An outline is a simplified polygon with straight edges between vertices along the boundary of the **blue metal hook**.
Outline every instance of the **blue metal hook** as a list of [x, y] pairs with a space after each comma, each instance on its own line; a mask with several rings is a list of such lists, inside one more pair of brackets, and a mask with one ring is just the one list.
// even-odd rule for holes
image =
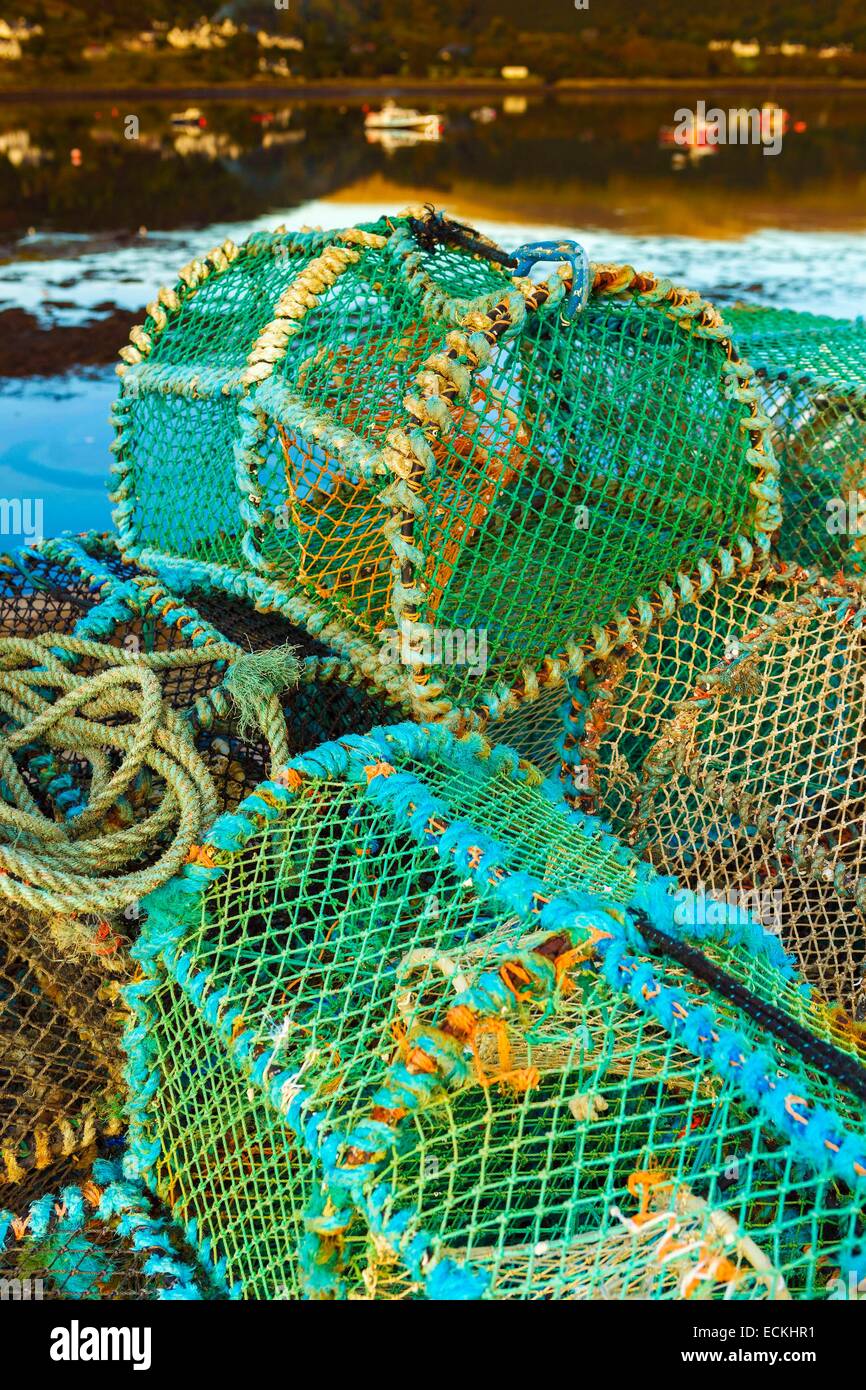
[[542, 241], [521, 246], [512, 253], [515, 264], [512, 273], [517, 276], [526, 276], [533, 265], [544, 262], [568, 262], [572, 269], [572, 287], [566, 298], [565, 317], [570, 320], [584, 309], [588, 301], [591, 285], [590, 263], [585, 249], [576, 241]]

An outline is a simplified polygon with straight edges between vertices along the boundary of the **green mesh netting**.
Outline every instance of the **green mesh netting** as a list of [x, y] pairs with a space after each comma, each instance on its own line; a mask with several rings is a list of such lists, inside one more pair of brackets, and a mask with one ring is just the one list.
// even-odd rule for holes
[[207, 1273], [194, 1263], [188, 1246], [140, 1185], [123, 1181], [119, 1165], [99, 1158], [83, 1181], [44, 1186], [39, 1196], [4, 1211], [0, 1189], [0, 1289], [4, 1298], [20, 1301], [196, 1299], [214, 1296]]
[[315, 599], [335, 624], [384, 645], [395, 674], [406, 681], [420, 715], [434, 716], [440, 695], [452, 701], [500, 681], [518, 688], [553, 655], [699, 556], [711, 556], [742, 532], [763, 539], [778, 526], [776, 471], [748, 368], [733, 356], [726, 328], [712, 307], [693, 293], [627, 267], [593, 266], [589, 301], [580, 314], [562, 312], [575, 285], [574, 246], [530, 248], [529, 261], [563, 263], [546, 281], [508, 273], [500, 251], [477, 237], [466, 250], [441, 221], [404, 216], [345, 231], [257, 234], [239, 248], [229, 243], [185, 268], [175, 289], [161, 291], [127, 349], [116, 408], [115, 518], [129, 554], [167, 552], [199, 563], [254, 569]]
[[[152, 557], [169, 590], [182, 592], [186, 601], [213, 627], [243, 650], [261, 651], [288, 641], [303, 657], [302, 678], [286, 709], [291, 750], [294, 755], [347, 732], [357, 733], [398, 721], [413, 710], [405, 690], [395, 685], [381, 650], [360, 648], [353, 638], [336, 632], [321, 612], [307, 612], [293, 621], [285, 616], [286, 594], [270, 583], [250, 585], [250, 575], [239, 576], [218, 567], [187, 566]], [[463, 713], [452, 727], [465, 732], [469, 728], [487, 729], [547, 773], [557, 769], [563, 753], [561, 707], [566, 695], [567, 660], [548, 662], [538, 678], [527, 682], [519, 695], [510, 691]], [[336, 651], [298, 623], [305, 620], [316, 633], [324, 628]], [[448, 714], [447, 702], [441, 702], [442, 707], [429, 713]], [[259, 776], [263, 775], [264, 761], [259, 758]], [[224, 804], [235, 805], [240, 796]]]
[[[806, 574], [791, 570], [786, 577], [747, 576], [684, 603], [635, 650], [617, 653], [589, 675], [573, 706], [578, 758], [586, 774], [578, 804], [597, 811], [656, 865], [734, 908], [735, 900], [751, 902], [796, 955], [804, 975], [833, 1003], [861, 1022], [866, 1018], [866, 941], [863, 825], [866, 764], [863, 757], [864, 689], [863, 590], [855, 581], [810, 581]], [[718, 916], [720, 910], [708, 901], [705, 910]]]
[[797, 312], [740, 306], [726, 312], [737, 344], [756, 372], [756, 379], [772, 424], [772, 444], [779, 461], [783, 500], [783, 524], [778, 546], [785, 560], [861, 573], [866, 538], [866, 326], [863, 319], [843, 320]]
[[[429, 1102], [397, 1122], [402, 1132], [378, 1174], [392, 1212], [412, 1212], [412, 1231], [424, 1230], [428, 1256], [454, 1265], [433, 1289], [457, 1294], [471, 1276], [475, 1292], [498, 1299], [605, 1298], [771, 1299], [826, 1296], [835, 1289], [840, 1267], [856, 1257], [864, 1228], [856, 1194], [808, 1163], [799, 1163], [749, 1105], [636, 1005], [590, 972], [579, 972], [551, 1009], [540, 1001], [505, 1028], [495, 1016], [476, 1040], [476, 1072], [459, 1087], [441, 1086]], [[402, 1231], [387, 1239], [381, 1192], [358, 1217], [322, 1201], [323, 1262], [331, 1256], [345, 1288], [362, 1283], [372, 1297], [418, 1297], [429, 1291], [434, 1270], [413, 1263]], [[433, 963], [416, 967], [411, 998], [403, 1004], [403, 1059], [413, 1060], [412, 1036], [420, 1033], [421, 1066], [429, 1029], [454, 1027], [454, 975], [472, 990], [485, 969], [502, 972], [505, 958], [483, 944], [442, 953]], [[382, 1113], [395, 1094], [371, 1095], [359, 1084], [339, 1120], [343, 1134], [365, 1133], [365, 1145], [347, 1158], [362, 1165], [375, 1147], [375, 1125], [394, 1120]], [[719, 1004], [712, 991], [691, 977], [643, 957], [669, 986], [683, 988], [689, 1007]], [[843, 1092], [814, 1073], [809, 1079], [818, 1095], [855, 1122], [863, 1117]], [[713, 956], [741, 978], [773, 990], [775, 971], [757, 981], [739, 952]], [[767, 1040], [734, 1009], [717, 1014], [759, 1046]], [[504, 1050], [509, 1070], [498, 1085]]]
[[220, 1260], [227, 1282], [249, 1297], [697, 1297], [828, 1297], [861, 1257], [866, 1077], [854, 1041], [821, 1004], [809, 1000], [773, 938], [749, 921], [722, 931], [686, 930], [702, 948], [683, 957], [670, 889], [595, 820], [567, 810], [557, 789], [509, 752], [432, 727], [402, 726], [324, 747], [296, 761], [215, 826], [192, 867], [149, 900], [148, 924], [136, 948], [147, 978], [130, 992], [138, 1018], [129, 1035], [132, 1165]]

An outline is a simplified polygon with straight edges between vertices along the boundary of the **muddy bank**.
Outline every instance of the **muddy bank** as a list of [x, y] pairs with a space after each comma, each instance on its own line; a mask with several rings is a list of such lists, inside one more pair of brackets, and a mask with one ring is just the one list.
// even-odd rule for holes
[[47, 326], [29, 312], [18, 308], [9, 308], [0, 312], [0, 377], [15, 378], [58, 376], [78, 368], [102, 366], [116, 362], [118, 351], [128, 339], [130, 328], [143, 320], [144, 310], [127, 312], [110, 305], [105, 307], [102, 316], [81, 324]]

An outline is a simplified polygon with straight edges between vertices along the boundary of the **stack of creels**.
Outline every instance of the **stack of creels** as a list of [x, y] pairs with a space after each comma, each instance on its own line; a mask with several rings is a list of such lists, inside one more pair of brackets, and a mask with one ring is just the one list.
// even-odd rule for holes
[[408, 723], [325, 746], [294, 762], [216, 824], [193, 864], [149, 900], [147, 925], [135, 949], [145, 977], [128, 991], [137, 1018], [129, 1031], [130, 1145], [129, 1164], [219, 1264], [226, 1287], [247, 1297], [460, 1298], [809, 1298], [837, 1296], [863, 1258], [866, 1076], [850, 1036], [809, 993], [776, 940], [751, 919], [723, 926], [679, 926], [677, 883], [660, 878], [593, 818], [567, 808], [557, 788], [509, 750]]
[[862, 832], [866, 795], [863, 731], [866, 714], [866, 650], [863, 627], [866, 599], [861, 581], [823, 578], [789, 567], [672, 599], [665, 617], [638, 647], [623, 647], [595, 667], [571, 704], [570, 790], [575, 803], [600, 814], [643, 855], [690, 887], [708, 895], [701, 910], [721, 921], [737, 913], [739, 903], [751, 906], [796, 956], [804, 977], [856, 1024], [866, 1022], [866, 865]]
[[248, 575], [281, 596], [285, 614], [348, 658], [418, 717], [471, 728], [508, 714], [507, 739], [553, 767], [557, 753], [544, 736], [567, 672], [629, 622], [640, 624], [660, 583], [701, 560], [714, 564], [723, 546], [740, 561], [767, 548], [780, 520], [776, 463], [765, 435], [769, 423], [747, 364], [736, 354], [727, 324], [698, 294], [629, 267], [590, 264], [577, 244], [541, 243], [509, 254], [439, 214], [407, 214], [344, 230], [255, 234], [239, 248], [229, 243], [185, 267], [175, 288], [159, 292], [123, 353], [121, 393], [115, 407], [115, 517], [124, 553], [162, 571], [242, 588]]
[[756, 380], [771, 426], [772, 446], [779, 463], [783, 502], [783, 523], [778, 545], [785, 561], [819, 566], [828, 573], [865, 574], [866, 551], [866, 324], [863, 319], [841, 320], [799, 312], [740, 306], [726, 313], [738, 347], [756, 370]]
[[10, 1209], [3, 1209], [6, 1194], [0, 1188], [0, 1279], [5, 1287], [17, 1280], [19, 1298], [44, 1300], [199, 1300], [213, 1297], [213, 1287], [207, 1268], [193, 1260], [183, 1238], [159, 1210], [140, 1184], [124, 1180], [119, 1163], [97, 1159], [83, 1182], [62, 1184]]

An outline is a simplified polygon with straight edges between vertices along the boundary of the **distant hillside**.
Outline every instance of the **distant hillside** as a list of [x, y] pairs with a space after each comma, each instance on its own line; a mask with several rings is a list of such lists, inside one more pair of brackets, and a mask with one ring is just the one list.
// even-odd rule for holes
[[573, 34], [590, 28], [607, 37], [629, 33], [702, 45], [713, 39], [754, 38], [766, 43], [799, 42], [811, 45], [849, 43], [866, 48], [866, 7], [861, 0], [766, 0], [758, 7], [753, 0], [727, 0], [724, 5], [684, 3], [678, 0], [592, 0], [586, 10], [576, 10], [571, 0], [445, 0], [420, 5], [414, 0], [290, 0], [285, 10], [277, 10], [272, 0], [230, 0], [217, 6], [202, 0], [114, 0], [108, 14], [103, 0], [12, 0], [1, 12], [37, 21], [83, 22], [102, 33], [140, 29], [157, 20], [189, 24], [205, 14], [225, 16], [288, 28], [336, 22], [340, 29], [351, 27], [361, 34], [366, 27], [395, 22], [400, 27], [420, 17], [444, 31], [459, 28], [473, 36], [498, 21], [518, 32]]
[[[574, 0], [427, 0], [288, 0], [286, 9], [269, 0], [114, 0], [107, 13], [103, 0], [9, 0], [10, 8], [0, 11], [38, 23], [44, 32], [28, 40], [19, 63], [0, 63], [0, 82], [36, 85], [48, 74], [75, 83], [90, 76], [107, 86], [119, 82], [165, 83], [258, 80], [277, 68], [248, 28], [264, 28], [302, 39], [303, 50], [280, 60], [282, 77], [333, 78], [496, 76], [504, 64], [522, 64], [548, 82], [568, 78], [724, 78], [749, 74], [769, 77], [866, 78], [866, 3], [862, 0], [763, 0], [726, 0], [725, 5], [695, 4], [685, 0], [589, 0], [588, 9], [575, 9]], [[168, 48], [166, 25], [194, 26], [203, 15], [232, 19], [242, 29], [226, 42]], [[758, 40], [760, 53], [709, 50], [710, 40]], [[163, 32], [143, 42], [133, 36], [156, 23]], [[782, 44], [805, 45], [809, 52], [778, 52]], [[854, 49], [817, 59], [815, 49]]]
[[849, 43], [866, 48], [866, 7], [861, 0], [764, 0], [759, 6], [752, 0], [725, 0], [724, 5], [692, 3], [687, 0], [591, 0], [587, 10], [576, 11], [571, 0], [487, 0], [479, 0], [474, 9], [492, 19], [499, 16], [516, 29], [572, 33], [576, 26], [597, 29], [601, 35], [611, 35], [616, 31], [704, 45], [713, 39], [756, 39], [765, 43], [798, 42], [811, 45]]

